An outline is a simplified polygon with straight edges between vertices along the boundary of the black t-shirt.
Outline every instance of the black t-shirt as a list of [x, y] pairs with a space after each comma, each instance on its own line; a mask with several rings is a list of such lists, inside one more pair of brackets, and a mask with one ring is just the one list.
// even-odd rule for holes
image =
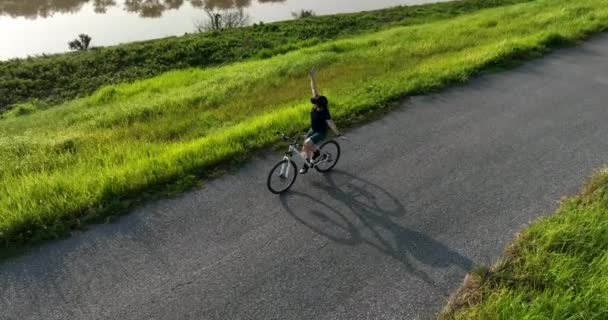
[[328, 126], [327, 121], [331, 119], [330, 111], [326, 108], [318, 109], [314, 107], [311, 113], [311, 126], [313, 131], [323, 134], [326, 134], [328, 130]]

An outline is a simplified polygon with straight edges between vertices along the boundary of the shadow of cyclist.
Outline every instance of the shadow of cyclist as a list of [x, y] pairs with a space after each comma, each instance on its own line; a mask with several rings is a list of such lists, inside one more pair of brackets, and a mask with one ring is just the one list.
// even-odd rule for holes
[[[281, 202], [286, 211], [299, 222], [315, 232], [339, 244], [352, 246], [367, 245], [403, 263], [407, 270], [426, 282], [435, 286], [435, 284], [427, 274], [414, 266], [413, 261], [436, 267], [445, 268], [454, 265], [466, 271], [470, 270], [474, 265], [472, 261], [424, 234], [405, 227], [392, 220], [405, 214], [404, 208], [396, 198], [376, 184], [342, 171], [335, 171], [325, 175], [324, 182], [313, 182], [314, 187], [321, 189], [332, 198], [331, 202], [339, 204], [333, 206], [322, 200], [300, 192], [292, 192], [281, 196]], [[296, 211], [296, 207], [310, 209]]]

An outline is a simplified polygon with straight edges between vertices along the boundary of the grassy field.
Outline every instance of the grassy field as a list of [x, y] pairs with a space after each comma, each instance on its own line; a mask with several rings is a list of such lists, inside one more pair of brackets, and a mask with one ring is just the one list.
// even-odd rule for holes
[[505, 258], [489, 272], [481, 272], [471, 277], [467, 289], [463, 289], [456, 301], [463, 309], [444, 313], [440, 319], [608, 319], [608, 221], [606, 217], [608, 205], [608, 171], [604, 171], [597, 176], [587, 185], [582, 194], [563, 203], [556, 215], [545, 218], [533, 224], [522, 233], [507, 250]]
[[392, 8], [376, 11], [328, 16], [323, 16], [269, 24], [258, 24], [250, 27], [148, 41], [72, 53], [14, 60], [0, 63], [0, 111], [20, 102], [32, 101], [40, 108], [46, 108], [69, 99], [87, 95], [104, 85], [115, 84], [148, 78], [166, 71], [191, 67], [204, 67], [234, 62], [257, 57], [266, 58], [302, 48], [313, 46], [321, 42], [352, 35], [376, 31], [395, 26], [414, 25], [453, 17], [481, 9], [522, 2], [531, 0], [462, 0], [446, 3]]
[[4, 248], [62, 236], [90, 221], [126, 209], [134, 199], [145, 197], [147, 192], [158, 189], [165, 190], [167, 185], [189, 187], [196, 177], [208, 175], [213, 169], [244, 157], [275, 142], [274, 131], [296, 132], [307, 127], [309, 109], [307, 72], [312, 65], [317, 65], [322, 92], [330, 97], [333, 115], [342, 126], [356, 121], [360, 115], [385, 110], [403, 95], [420, 93], [465, 81], [483, 69], [539, 55], [551, 48], [575, 41], [608, 28], [608, 8], [603, 0], [539, 0], [511, 6], [485, 10], [451, 19], [412, 26], [400, 27], [318, 45], [266, 59], [201, 70], [191, 69], [166, 73], [158, 77], [133, 83], [106, 87], [85, 98], [72, 101], [52, 109], [36, 111], [35, 107], [11, 110], [0, 123], [0, 242]]

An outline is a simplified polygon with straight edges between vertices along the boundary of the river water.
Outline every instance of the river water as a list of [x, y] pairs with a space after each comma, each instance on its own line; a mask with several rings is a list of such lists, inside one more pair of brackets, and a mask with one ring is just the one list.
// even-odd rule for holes
[[434, 2], [438, 0], [253, 0], [0, 0], [0, 60], [39, 54], [64, 52], [68, 50], [67, 43], [81, 33], [86, 33], [92, 37], [92, 46], [105, 46], [128, 42], [158, 38], [194, 32], [196, 24], [207, 17], [204, 8], [218, 11], [239, 8], [249, 17], [249, 23], [261, 21], [267, 22], [292, 19], [292, 13], [304, 10], [312, 10], [319, 15], [370, 10], [400, 5], [407, 5]]

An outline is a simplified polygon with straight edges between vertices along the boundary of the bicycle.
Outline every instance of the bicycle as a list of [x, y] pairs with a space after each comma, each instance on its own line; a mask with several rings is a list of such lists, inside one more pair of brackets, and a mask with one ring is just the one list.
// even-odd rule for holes
[[[306, 164], [309, 168], [313, 168], [319, 172], [324, 173], [333, 169], [339, 161], [341, 152], [340, 146], [336, 141], [332, 140], [325, 141], [321, 146], [316, 146], [320, 154], [316, 161], [310, 162], [300, 154], [300, 146], [297, 137], [293, 139], [281, 132], [277, 132], [283, 141], [289, 141], [289, 150], [285, 153], [284, 158], [273, 167], [270, 172], [267, 181], [267, 186], [270, 192], [276, 194], [280, 194], [286, 192], [292, 187], [296, 180], [298, 175], [298, 168]], [[276, 177], [278, 182], [285, 185], [282, 187], [276, 187], [273, 183]]]

